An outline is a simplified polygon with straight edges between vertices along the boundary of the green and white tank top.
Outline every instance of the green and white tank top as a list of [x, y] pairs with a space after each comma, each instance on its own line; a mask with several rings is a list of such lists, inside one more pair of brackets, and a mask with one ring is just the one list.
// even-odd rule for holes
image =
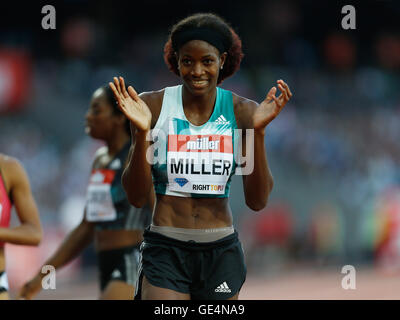
[[183, 197], [205, 198], [228, 197], [229, 193], [231, 178], [236, 168], [235, 156], [237, 135], [237, 124], [235, 119], [231, 92], [218, 87], [214, 109], [212, 115], [206, 123], [200, 126], [194, 125], [188, 121], [183, 111], [182, 94], [182, 85], [165, 88], [161, 111], [157, 122], [151, 133], [154, 143], [148, 159], [152, 162], [152, 173], [155, 193]]

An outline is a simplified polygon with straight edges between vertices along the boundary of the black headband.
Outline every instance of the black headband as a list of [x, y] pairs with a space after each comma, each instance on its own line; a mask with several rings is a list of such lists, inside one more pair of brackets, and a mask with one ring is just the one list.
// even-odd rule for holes
[[229, 50], [230, 45], [229, 40], [225, 39], [218, 31], [208, 28], [204, 27], [196, 27], [189, 29], [176, 33], [171, 40], [172, 40], [172, 45], [174, 50], [178, 52], [179, 48], [187, 42], [193, 40], [202, 40], [207, 42], [217, 48], [221, 54]]

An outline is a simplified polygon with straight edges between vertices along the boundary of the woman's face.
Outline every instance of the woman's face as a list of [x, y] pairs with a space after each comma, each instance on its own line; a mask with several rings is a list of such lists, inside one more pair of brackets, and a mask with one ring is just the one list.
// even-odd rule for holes
[[93, 138], [98, 139], [105, 140], [110, 137], [115, 127], [115, 122], [116, 116], [113, 112], [113, 108], [108, 102], [104, 90], [101, 88], [95, 91], [92, 97], [90, 105], [88, 110], [86, 114], [86, 121], [85, 132]]
[[205, 41], [199, 40], [191, 40], [183, 45], [180, 49], [178, 55], [178, 66], [180, 74], [186, 88], [194, 95], [200, 95], [208, 92], [212, 90], [216, 87], [219, 74], [221, 67], [225, 61], [226, 53], [220, 54], [217, 48]]

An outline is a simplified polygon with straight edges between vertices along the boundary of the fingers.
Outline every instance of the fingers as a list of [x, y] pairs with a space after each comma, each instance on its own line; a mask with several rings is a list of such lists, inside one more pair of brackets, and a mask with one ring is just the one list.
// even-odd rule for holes
[[122, 95], [122, 93], [120, 83], [117, 77], [115, 77], [113, 78], [115, 86], [119, 94]]
[[114, 94], [114, 96], [116, 99], [118, 103], [118, 106], [121, 107], [122, 105], [120, 93], [119, 94], [118, 90], [114, 84], [115, 83], [109, 82], [109, 85]]
[[18, 295], [16, 299], [19, 300], [31, 300], [31, 297], [25, 294], [24, 295], [20, 294], [22, 295]]
[[19, 292], [17, 296], [17, 300], [25, 300], [30, 298], [26, 296], [28, 296], [26, 290], [27, 292], [25, 285]]
[[282, 81], [284, 86], [286, 89], [288, 93], [289, 98], [291, 98], [293, 94], [292, 93], [289, 87], [286, 83]]
[[114, 94], [114, 95], [116, 98], [120, 95], [119, 94], [114, 84], [115, 83], [109, 82], [109, 85]]
[[136, 101], [138, 101], [140, 98], [135, 90], [132, 86], [129, 86], [128, 88], [128, 92], [131, 98], [135, 100]]
[[280, 111], [281, 107], [281, 104], [279, 98], [277, 98], [274, 94], [271, 98], [274, 100]]
[[126, 88], [124, 78], [120, 76], [119, 78], [115, 77], [113, 79], [114, 82], [109, 82], [109, 85], [112, 90], [114, 94], [116, 99], [117, 99], [119, 104], [121, 105], [121, 99], [128, 98], [130, 97], [136, 101], [140, 99], [137, 93], [134, 88], [130, 85], [127, 90]]
[[276, 87], [272, 87], [268, 93], [267, 95], [267, 99], [273, 99], [273, 96], [274, 98], [277, 90]]
[[278, 99], [281, 100], [283, 97], [284, 101], [288, 101], [289, 99], [286, 89], [279, 83], [278, 82], [278, 87], [281, 92], [281, 94]]
[[270, 100], [274, 100], [277, 105], [280, 106], [279, 97], [278, 99], [275, 95], [277, 91], [277, 88], [276, 87], [272, 87], [268, 93], [267, 95], [267, 99]]
[[278, 80], [277, 82], [280, 90], [285, 98], [285, 102], [289, 101], [292, 96], [292, 93], [288, 85], [282, 80]]
[[122, 93], [125, 98], [128, 98], [129, 96], [127, 91], [126, 90], [124, 79], [124, 78], [120, 76], [119, 78], [120, 80], [121, 85]]

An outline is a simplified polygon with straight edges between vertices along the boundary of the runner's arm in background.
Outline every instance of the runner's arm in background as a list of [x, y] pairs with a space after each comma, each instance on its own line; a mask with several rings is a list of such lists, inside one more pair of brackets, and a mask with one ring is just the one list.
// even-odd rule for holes
[[11, 228], [0, 228], [0, 241], [5, 242], [22, 245], [30, 245], [37, 246], [40, 242], [42, 238], [42, 230], [40, 222], [38, 209], [32, 194], [29, 179], [23, 167], [18, 160], [9, 157], [5, 164], [5, 170], [7, 173], [10, 189], [10, 198], [14, 205], [20, 222], [19, 226]]
[[[85, 213], [81, 223], [71, 231], [56, 251], [44, 264], [53, 266], [56, 269], [63, 267], [75, 258], [93, 241], [94, 235], [94, 224], [85, 220]], [[46, 274], [41, 273], [41, 267], [36, 276], [26, 283], [21, 289], [19, 293], [20, 298], [30, 299], [42, 289], [41, 282], [43, 278]]]

